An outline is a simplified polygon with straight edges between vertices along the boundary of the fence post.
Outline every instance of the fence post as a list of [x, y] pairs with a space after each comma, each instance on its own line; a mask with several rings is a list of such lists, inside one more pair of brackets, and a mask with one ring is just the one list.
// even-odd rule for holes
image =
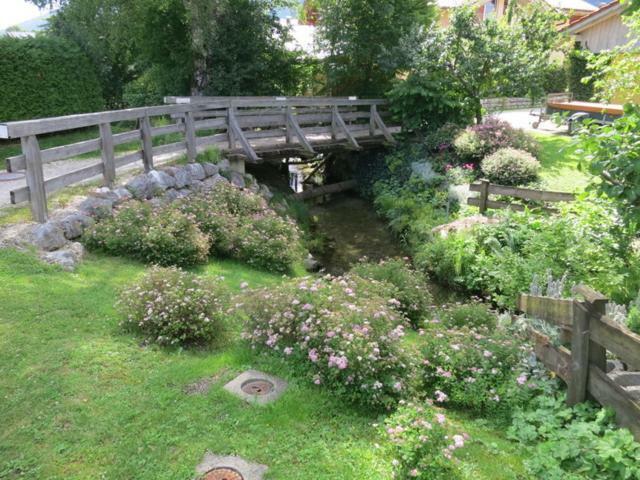
[[193, 163], [196, 161], [197, 153], [197, 148], [195, 127], [195, 123], [193, 115], [193, 112], [190, 111], [185, 114], [185, 136], [188, 162]]
[[[589, 314], [589, 322], [597, 321], [601, 317], [605, 315], [608, 298], [591, 288], [583, 285], [578, 285], [575, 289], [575, 293], [584, 297], [586, 306]], [[589, 355], [590, 365], [596, 366], [605, 373], [607, 372], [606, 348], [590, 340], [589, 351]]]
[[369, 134], [371, 137], [375, 136], [376, 127], [376, 123], [375, 118], [377, 111], [377, 105], [373, 104], [372, 103], [370, 110]]
[[333, 104], [332, 108], [332, 112], [331, 131], [331, 136], [332, 140], [336, 140], [337, 138], [337, 126], [338, 106]]
[[589, 372], [590, 328], [590, 324], [589, 311], [582, 302], [574, 300], [573, 305], [572, 335], [571, 342], [571, 352], [570, 381], [568, 385], [567, 398], [567, 404], [571, 406], [584, 401], [587, 395], [587, 384]]
[[284, 120], [286, 132], [286, 143], [291, 145], [292, 141], [292, 127], [291, 123], [289, 119], [293, 114], [292, 107], [288, 104], [284, 112]]
[[26, 162], [26, 181], [29, 188], [30, 203], [33, 219], [40, 223], [45, 223], [48, 217], [46, 193], [44, 183], [44, 177], [39, 144], [36, 135], [29, 135], [31, 136], [21, 137], [21, 141], [22, 151], [25, 156]]
[[229, 151], [235, 150], [236, 145], [236, 140], [234, 132], [232, 126], [232, 119], [235, 114], [235, 108], [232, 101], [227, 110], [227, 131], [229, 147]]
[[148, 116], [146, 116], [140, 119], [142, 140], [143, 147], [142, 151], [143, 157], [143, 161], [145, 172], [148, 172], [154, 169], [153, 160], [153, 149], [151, 127], [150, 120]]
[[487, 207], [489, 194], [489, 190], [490, 182], [485, 179], [481, 179], [480, 182], [479, 210], [480, 214], [485, 214]]
[[104, 169], [103, 175], [106, 187], [112, 187], [116, 178], [116, 170], [114, 152], [114, 144], [111, 126], [111, 123], [104, 123], [99, 126], [101, 141], [101, 152]]

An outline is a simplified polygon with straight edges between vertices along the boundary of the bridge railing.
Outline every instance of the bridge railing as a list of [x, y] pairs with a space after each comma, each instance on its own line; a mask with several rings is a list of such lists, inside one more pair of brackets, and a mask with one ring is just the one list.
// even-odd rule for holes
[[[274, 147], [309, 155], [315, 154], [314, 146], [332, 142], [356, 149], [361, 148], [357, 139], [377, 137], [382, 141], [394, 142], [392, 134], [383, 121], [384, 114], [378, 110], [387, 103], [382, 99], [365, 100], [354, 98], [300, 97], [166, 97], [165, 105], [4, 123], [0, 125], [0, 139], [21, 139], [21, 154], [6, 159], [6, 167], [9, 172], [25, 171], [26, 185], [10, 192], [11, 204], [30, 202], [33, 219], [44, 223], [48, 218], [47, 196], [67, 186], [101, 176], [105, 185], [112, 186], [116, 178], [116, 171], [124, 166], [141, 161], [146, 172], [154, 169], [154, 161], [161, 155], [186, 154], [189, 162], [195, 162], [198, 152], [214, 146], [250, 162], [260, 161], [258, 153]], [[96, 138], [47, 149], [40, 149], [39, 136], [79, 129], [97, 127]], [[101, 159], [94, 164], [45, 180], [43, 164], [93, 154]], [[114, 126], [119, 128], [114, 134]]]

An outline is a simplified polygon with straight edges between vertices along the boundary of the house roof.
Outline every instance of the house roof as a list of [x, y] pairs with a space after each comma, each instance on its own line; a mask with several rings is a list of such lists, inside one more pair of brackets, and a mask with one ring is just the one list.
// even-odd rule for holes
[[619, 0], [615, 0], [604, 5], [585, 16], [572, 21], [560, 30], [575, 34], [580, 32], [595, 24], [612, 16], [620, 14], [625, 8], [625, 6], [620, 4]]
[[596, 10], [599, 8], [585, 0], [545, 0], [549, 5], [557, 9], [565, 10], [582, 11], [586, 11], [591, 12]]

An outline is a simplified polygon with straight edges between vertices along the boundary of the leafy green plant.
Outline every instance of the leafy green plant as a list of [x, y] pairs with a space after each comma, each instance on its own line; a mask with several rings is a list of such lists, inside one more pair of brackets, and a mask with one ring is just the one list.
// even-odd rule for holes
[[427, 404], [406, 403], [400, 406], [395, 413], [386, 419], [381, 431], [388, 440], [388, 449], [392, 462], [394, 478], [402, 479], [441, 480], [457, 479], [462, 477], [454, 458], [454, 452], [464, 446], [469, 437], [466, 433], [458, 434], [452, 432], [453, 428], [445, 415], [444, 411]]
[[154, 267], [139, 280], [122, 291], [117, 305], [125, 317], [120, 326], [125, 329], [143, 335], [148, 342], [168, 346], [185, 346], [210, 344], [216, 340], [220, 340], [224, 331], [222, 304], [221, 299], [225, 294], [218, 281], [201, 277], [173, 268], [164, 268]]
[[457, 304], [445, 306], [438, 312], [438, 317], [444, 326], [451, 328], [485, 328], [492, 331], [496, 325], [496, 315], [486, 304], [478, 302], [477, 303]]
[[484, 175], [492, 182], [504, 185], [523, 185], [535, 181], [538, 177], [538, 173], [540, 169], [540, 164], [532, 155], [527, 152], [510, 148], [502, 148], [482, 160], [481, 169]]
[[361, 262], [352, 268], [351, 272], [364, 278], [387, 283], [395, 287], [394, 299], [400, 302], [399, 308], [414, 326], [418, 326], [431, 304], [432, 299], [429, 291], [427, 282], [422, 273], [412, 269], [407, 260], [399, 259], [386, 259], [378, 263], [366, 262]]
[[567, 406], [562, 395], [543, 395], [533, 398], [528, 408], [518, 410], [514, 415], [513, 422], [508, 432], [510, 437], [531, 446], [532, 456], [525, 464], [529, 473], [540, 479], [565, 480], [563, 479], [584, 480], [596, 478], [608, 480], [629, 479], [640, 478], [640, 468], [637, 463], [637, 459], [640, 454], [640, 444], [634, 441], [630, 431], [617, 428], [613, 423], [613, 415], [610, 411], [597, 408], [589, 404], [580, 404], [572, 408]]

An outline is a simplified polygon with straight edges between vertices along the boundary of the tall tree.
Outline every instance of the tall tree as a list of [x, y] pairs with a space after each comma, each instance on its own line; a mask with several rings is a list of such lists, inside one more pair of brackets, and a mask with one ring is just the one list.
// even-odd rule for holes
[[320, 48], [328, 54], [325, 62], [328, 87], [331, 94], [354, 94], [362, 96], [379, 96], [388, 90], [396, 72], [387, 68], [382, 59], [384, 53], [397, 47], [401, 38], [416, 27], [430, 24], [435, 16], [435, 8], [429, 0], [314, 0], [312, 5], [317, 13], [317, 20]]

